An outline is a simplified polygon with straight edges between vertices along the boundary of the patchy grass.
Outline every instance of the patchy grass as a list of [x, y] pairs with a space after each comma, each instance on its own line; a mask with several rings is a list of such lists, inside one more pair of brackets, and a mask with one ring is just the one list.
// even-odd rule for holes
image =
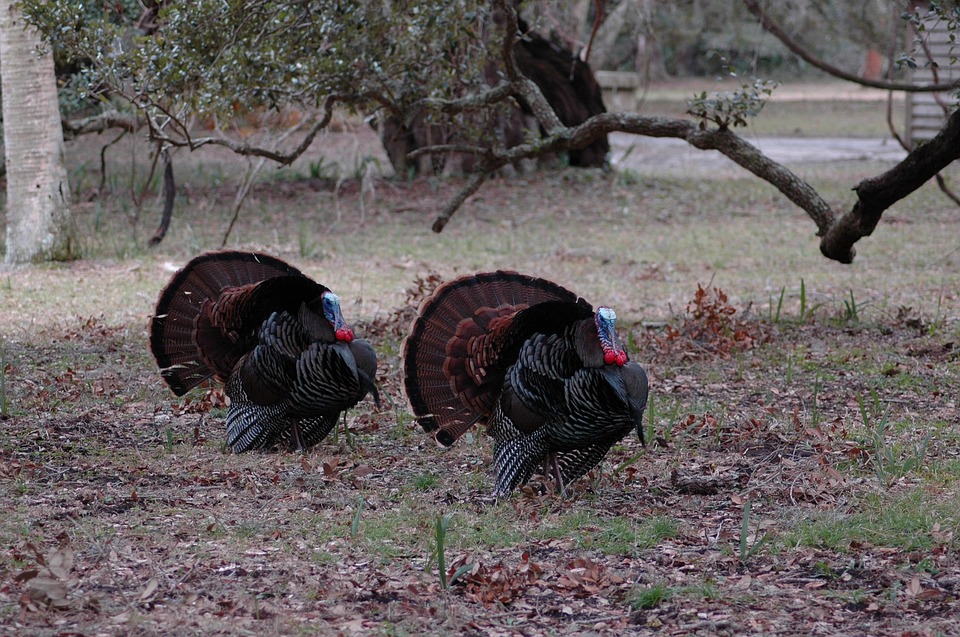
[[905, 551], [929, 551], [943, 550], [952, 546], [953, 534], [956, 528], [956, 509], [960, 502], [956, 493], [945, 493], [939, 490], [934, 493], [923, 487], [914, 487], [901, 493], [871, 493], [856, 502], [846, 511], [824, 512], [797, 522], [796, 527], [783, 537], [786, 546], [796, 545], [827, 549], [841, 553], [857, 549], [865, 544], [899, 548]]
[[[960, 218], [930, 186], [891, 212], [848, 267], [819, 257], [812, 223], [762, 183], [689, 172], [669, 178], [551, 171], [486, 184], [440, 236], [428, 232], [432, 216], [460, 185], [456, 180], [377, 181], [372, 196], [347, 180], [334, 192], [318, 185], [333, 163], [297, 166], [255, 188], [229, 245], [278, 253], [341, 294], [348, 319], [378, 347], [383, 410], [364, 402], [348, 415], [349, 430], [305, 453], [231, 455], [224, 450], [222, 395], [204, 388], [176, 400], [164, 387], [147, 348], [147, 325], [156, 297], [176, 267], [201, 250], [218, 248], [229, 215], [235, 169], [221, 156], [182, 158], [183, 197], [167, 239], [155, 253], [142, 247], [154, 215], [145, 207], [134, 225], [117, 177], [114, 194], [80, 206], [78, 221], [90, 237], [84, 262], [7, 271], [0, 280], [0, 423], [0, 491], [8, 505], [0, 529], [0, 626], [8, 633], [173, 634], [637, 634], [670, 633], [805, 635], [814, 623], [832, 634], [951, 633], [959, 597], [957, 407], [960, 286], [955, 246]], [[400, 344], [419, 297], [441, 278], [499, 266], [540, 274], [619, 310], [621, 333], [652, 379], [645, 450], [633, 436], [616, 446], [602, 465], [561, 497], [539, 480], [507, 500], [493, 503], [490, 442], [480, 431], [442, 450], [418, 430], [401, 391]], [[822, 183], [842, 201], [863, 165], [824, 168]], [[367, 134], [358, 130], [327, 140], [333, 156]], [[446, 587], [438, 571], [436, 522], [445, 518], [443, 563]], [[98, 184], [86, 166], [73, 183]]]

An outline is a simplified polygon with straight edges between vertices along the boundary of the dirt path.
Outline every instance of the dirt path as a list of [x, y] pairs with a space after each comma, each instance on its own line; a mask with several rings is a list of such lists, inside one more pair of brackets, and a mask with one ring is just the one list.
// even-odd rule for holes
[[[619, 169], [635, 170], [644, 173], [676, 172], [679, 168], [715, 174], [718, 169], [748, 175], [718, 151], [700, 151], [681, 139], [643, 137], [621, 133], [614, 133], [609, 136], [613, 158], [611, 163]], [[748, 137], [747, 139], [773, 160], [788, 166], [804, 163], [875, 161], [897, 163], [907, 155], [893, 139], [828, 138]]]

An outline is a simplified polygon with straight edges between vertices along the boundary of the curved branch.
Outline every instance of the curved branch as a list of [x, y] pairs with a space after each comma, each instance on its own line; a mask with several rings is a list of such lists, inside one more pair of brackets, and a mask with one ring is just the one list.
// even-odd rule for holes
[[862, 181], [854, 188], [859, 199], [851, 211], [845, 214], [832, 225], [821, 241], [821, 251], [826, 257], [850, 264], [857, 253], [852, 245], [859, 239], [872, 233], [885, 210], [920, 187], [952, 162], [960, 159], [960, 109], [953, 112], [943, 129], [934, 138], [918, 147], [897, 165], [883, 174]]
[[145, 119], [132, 114], [121, 113], [116, 111], [113, 111], [75, 120], [61, 119], [61, 121], [65, 140], [71, 140], [81, 135], [93, 133], [100, 133], [115, 128], [119, 128], [127, 132], [135, 132], [146, 123]]
[[938, 92], [960, 88], [960, 80], [949, 84], [936, 84], [916, 85], [911, 83], [870, 80], [842, 70], [814, 56], [802, 45], [792, 38], [771, 18], [764, 12], [757, 0], [743, 0], [744, 5], [758, 20], [763, 28], [773, 35], [791, 51], [809, 64], [835, 77], [865, 86], [882, 89], [909, 92]]
[[542, 128], [550, 135], [565, 128], [563, 124], [535, 82], [525, 76], [520, 69], [514, 52], [518, 29], [518, 17], [514, 3], [503, 0], [493, 0], [494, 10], [503, 16], [503, 37], [501, 54], [504, 70], [511, 88], [512, 93], [525, 102]]
[[437, 98], [426, 98], [420, 101], [418, 105], [431, 110], [449, 114], [453, 114], [476, 109], [491, 105], [509, 98], [513, 93], [513, 86], [511, 82], [503, 80], [496, 85], [485, 90], [481, 93], [468, 95], [462, 98], [449, 100]]
[[437, 145], [426, 146], [415, 149], [407, 154], [407, 158], [413, 160], [425, 155], [440, 154], [459, 153], [478, 156], [489, 156], [491, 153], [491, 148], [466, 144], [435, 144]]
[[454, 213], [460, 208], [467, 198], [476, 192], [491, 173], [498, 167], [492, 164], [484, 165], [482, 170], [474, 174], [470, 179], [466, 186], [460, 190], [454, 198], [448, 203], [437, 217], [432, 226], [432, 230], [437, 233], [440, 233], [448, 223]]
[[164, 238], [169, 228], [175, 201], [176, 189], [172, 164], [172, 158], [168, 149], [163, 149], [161, 152], [164, 162], [163, 189], [164, 199], [164, 203], [162, 211], [161, 220], [153, 237], [149, 240], [148, 245], [151, 247], [158, 245]]
[[[516, 26], [516, 12], [503, 0], [494, 0], [495, 7], [504, 14], [504, 40], [508, 47], [503, 55], [507, 76], [518, 97], [526, 99], [547, 133], [543, 138], [506, 149], [487, 148], [479, 170], [434, 221], [433, 230], [440, 233], [454, 213], [495, 169], [517, 159], [537, 157], [554, 151], [584, 148], [602, 136], [617, 131], [653, 137], [670, 137], [683, 139], [696, 148], [717, 150], [736, 163], [772, 185], [810, 216], [817, 226], [821, 252], [827, 257], [843, 263], [851, 263], [856, 253], [852, 245], [861, 238], [871, 234], [884, 211], [892, 204], [916, 190], [950, 163], [960, 158], [960, 110], [954, 111], [937, 137], [911, 152], [899, 165], [879, 176], [862, 181], [855, 189], [858, 199], [851, 210], [838, 219], [836, 213], [815, 189], [784, 166], [764, 155], [760, 150], [725, 127], [712, 130], [695, 121], [620, 113], [597, 114], [576, 127], [562, 126], [535, 84], [521, 74], [511, 53]], [[839, 72], [840, 76], [864, 84], [888, 89], [917, 90], [915, 86], [892, 83], [867, 83]], [[755, 7], [767, 28], [780, 29], [765, 17], [754, 0], [742, 0], [750, 7]], [[481, 154], [468, 146], [458, 146], [456, 150]], [[443, 147], [424, 148], [424, 152], [435, 152]], [[935, 90], [944, 90], [947, 86], [938, 86]]]
[[[834, 222], [835, 214], [827, 202], [823, 200], [814, 188], [787, 168], [766, 156], [757, 148], [728, 129], [703, 129], [694, 121], [660, 117], [650, 117], [621, 113], [603, 113], [595, 116], [575, 127], [567, 129], [564, 134], [545, 140], [549, 150], [556, 150], [585, 147], [601, 136], [613, 132], [622, 132], [651, 137], [666, 137], [683, 139], [696, 148], [703, 150], [717, 150], [736, 163], [772, 185], [810, 216], [818, 227], [818, 235], [824, 235]], [[508, 156], [522, 147], [514, 147], [504, 154]], [[520, 154], [524, 157], [533, 155]]]
[[338, 101], [338, 96], [331, 95], [326, 98], [324, 105], [324, 115], [313, 124], [300, 144], [288, 152], [266, 148], [224, 137], [215, 137], [193, 138], [187, 134], [182, 138], [168, 135], [152, 122], [150, 122], [150, 138], [175, 147], [188, 147], [191, 151], [207, 145], [223, 146], [240, 155], [258, 157], [271, 160], [283, 165], [289, 165], [304, 153], [310, 146], [319, 132], [327, 126], [332, 118], [334, 104]]
[[[825, 235], [835, 222], [836, 216], [830, 206], [810, 185], [787, 168], [766, 156], [757, 148], [728, 129], [702, 129], [695, 121], [621, 113], [602, 113], [594, 116], [576, 127], [563, 127], [547, 137], [505, 149], [462, 146], [437, 146], [418, 149], [417, 153], [444, 152], [452, 150], [487, 156], [483, 166], [489, 172], [515, 160], [537, 157], [547, 153], [586, 147], [599, 138], [612, 132], [622, 132], [651, 137], [678, 138], [701, 150], [717, 150], [742, 167], [774, 186], [791, 201], [806, 212], [816, 224], [819, 236]], [[458, 196], [458, 207], [467, 198]]]
[[519, 159], [536, 157], [551, 152], [585, 147], [601, 136], [616, 131], [652, 137], [669, 137], [683, 139], [696, 148], [716, 150], [775, 187], [792, 202], [806, 212], [817, 226], [821, 252], [827, 257], [843, 263], [851, 263], [856, 253], [852, 245], [872, 233], [885, 210], [917, 189], [953, 161], [960, 159], [960, 109], [950, 116], [947, 124], [936, 137], [913, 151], [899, 164], [882, 175], [862, 181], [855, 189], [858, 199], [851, 210], [838, 219], [836, 213], [814, 188], [787, 168], [763, 154], [760, 150], [728, 129], [703, 129], [694, 121], [619, 113], [597, 114], [576, 127], [564, 128], [545, 138], [506, 149], [488, 149], [481, 171], [446, 207], [433, 225], [434, 231], [441, 231], [457, 208], [476, 191], [490, 173], [506, 163]]

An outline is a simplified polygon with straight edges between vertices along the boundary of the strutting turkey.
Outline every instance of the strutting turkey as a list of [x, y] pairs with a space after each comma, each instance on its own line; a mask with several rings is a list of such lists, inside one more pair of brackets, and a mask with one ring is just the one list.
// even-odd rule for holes
[[339, 296], [278, 258], [259, 253], [226, 251], [201, 254], [176, 273], [161, 293], [151, 325], [151, 348], [165, 380], [178, 397], [212, 376], [224, 383], [230, 402], [227, 415], [227, 443], [236, 452], [269, 448], [282, 444], [300, 451], [318, 443], [331, 431], [343, 411], [356, 405], [369, 392], [379, 406], [379, 396], [375, 385], [376, 355], [369, 342], [355, 337], [342, 315]]
[[411, 406], [421, 426], [448, 447], [476, 423], [486, 424], [494, 443], [494, 463], [497, 474], [495, 496], [504, 496], [527, 481], [542, 462], [560, 489], [598, 464], [614, 444], [634, 429], [643, 443], [642, 417], [648, 394], [647, 376], [639, 364], [629, 361], [615, 334], [615, 312], [609, 307], [594, 308], [575, 294], [550, 281], [513, 272], [501, 271], [466, 276], [443, 284], [422, 302], [404, 349], [405, 386]]

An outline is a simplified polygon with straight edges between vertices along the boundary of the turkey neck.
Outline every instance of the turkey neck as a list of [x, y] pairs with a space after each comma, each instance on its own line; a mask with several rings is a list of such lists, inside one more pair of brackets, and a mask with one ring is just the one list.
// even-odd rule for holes
[[312, 340], [325, 343], [336, 343], [336, 338], [334, 328], [322, 313], [321, 298], [318, 297], [308, 303], [302, 303], [298, 313], [298, 319]]
[[592, 319], [586, 319], [577, 322], [573, 327], [572, 333], [573, 337], [573, 347], [583, 363], [584, 367], [591, 368], [601, 368], [605, 365], [604, 358], [604, 352], [597, 331], [596, 322]]

